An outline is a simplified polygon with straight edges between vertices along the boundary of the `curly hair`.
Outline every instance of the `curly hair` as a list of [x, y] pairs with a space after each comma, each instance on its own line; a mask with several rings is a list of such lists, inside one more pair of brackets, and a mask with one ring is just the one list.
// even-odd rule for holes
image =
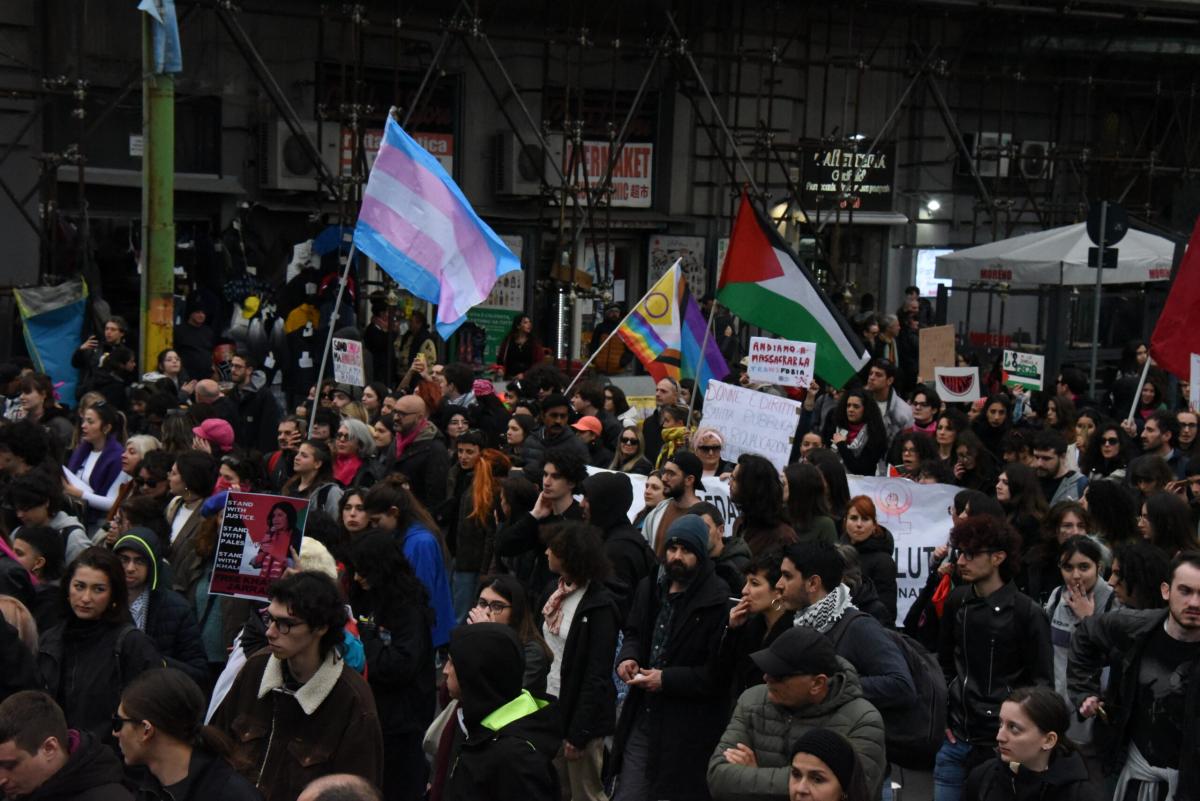
[[1021, 540], [1020, 534], [1008, 523], [991, 515], [974, 514], [954, 526], [950, 533], [950, 542], [952, 547], [964, 551], [982, 552], [986, 551], [1006, 553], [1006, 557], [997, 568], [1002, 581], [1008, 582], [1017, 574], [1020, 564]]
[[301, 571], [274, 582], [268, 589], [269, 598], [286, 606], [291, 614], [303, 621], [313, 630], [323, 627], [327, 629], [320, 639], [319, 652], [323, 659], [343, 638], [343, 629], [347, 619], [345, 603], [336, 582], [328, 576], [312, 571]]
[[560, 562], [563, 570], [563, 575], [578, 584], [602, 581], [611, 574], [611, 565], [605, 553], [602, 535], [598, 529], [585, 523], [571, 521], [558, 526], [548, 541], [548, 548]]

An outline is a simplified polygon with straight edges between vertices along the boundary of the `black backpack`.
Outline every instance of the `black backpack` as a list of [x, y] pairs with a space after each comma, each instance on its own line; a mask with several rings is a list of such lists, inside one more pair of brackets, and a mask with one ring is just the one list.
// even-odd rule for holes
[[[888, 761], [903, 767], [920, 770], [931, 769], [943, 741], [947, 717], [948, 689], [938, 659], [912, 637], [881, 625], [886, 634], [900, 649], [911, 674], [917, 694], [908, 708], [889, 710], [885, 728], [885, 742]], [[840, 620], [827, 634], [836, 649], [847, 628], [857, 618], [870, 616], [858, 610], [847, 610]]]

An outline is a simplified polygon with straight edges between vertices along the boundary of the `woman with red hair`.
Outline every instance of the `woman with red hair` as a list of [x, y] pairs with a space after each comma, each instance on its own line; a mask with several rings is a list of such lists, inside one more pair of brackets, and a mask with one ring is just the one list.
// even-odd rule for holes
[[875, 505], [870, 497], [862, 495], [852, 498], [848, 504], [844, 526], [843, 542], [852, 546], [858, 552], [864, 584], [870, 579], [888, 613], [880, 622], [889, 627], [894, 627], [897, 607], [897, 567], [893, 557], [894, 541], [892, 534], [878, 523]]

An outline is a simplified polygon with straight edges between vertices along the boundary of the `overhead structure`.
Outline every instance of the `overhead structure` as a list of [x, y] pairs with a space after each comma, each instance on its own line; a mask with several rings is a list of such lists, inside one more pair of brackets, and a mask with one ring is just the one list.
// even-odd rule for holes
[[[1085, 222], [1010, 238], [938, 256], [936, 260], [936, 277], [969, 283], [979, 282], [1024, 285], [1095, 285], [1096, 269], [1088, 266], [1089, 249], [1095, 247], [1088, 236]], [[1139, 284], [1169, 280], [1176, 246], [1174, 242], [1163, 237], [1137, 230], [1130, 230], [1118, 245], [1117, 268], [1101, 270], [1103, 284]]]

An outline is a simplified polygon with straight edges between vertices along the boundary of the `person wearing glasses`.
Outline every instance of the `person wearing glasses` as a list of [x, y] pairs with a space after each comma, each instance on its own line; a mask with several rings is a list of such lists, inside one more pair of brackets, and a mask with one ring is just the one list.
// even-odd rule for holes
[[1081, 455], [1079, 463], [1080, 470], [1092, 483], [1101, 478], [1124, 479], [1131, 457], [1132, 446], [1127, 436], [1118, 423], [1112, 420], [1104, 420], [1097, 423], [1095, 432], [1090, 439], [1087, 447]]
[[262, 795], [251, 783], [237, 773], [229, 760], [234, 747], [227, 736], [212, 726], [204, 725], [205, 696], [194, 680], [179, 669], [168, 668], [144, 673], [122, 693], [121, 703], [112, 719], [112, 730], [126, 766], [145, 766], [137, 787], [139, 799], [165, 799], [183, 801], [220, 798], [224, 801], [261, 801]]
[[333, 476], [344, 489], [353, 486], [369, 487], [377, 480], [375, 456], [376, 448], [371, 429], [367, 424], [352, 418], [343, 418], [340, 422], [333, 442], [335, 455], [333, 467]]
[[645, 455], [643, 439], [640, 429], [634, 424], [628, 424], [621, 430], [618, 440], [618, 448], [608, 469], [632, 474], [648, 476], [653, 469], [653, 465]]
[[7, 798], [54, 799], [58, 801], [132, 801], [133, 795], [123, 785], [124, 776], [120, 762], [114, 752], [93, 733], [69, 728], [63, 712], [49, 694], [34, 690], [25, 690], [8, 697], [0, 705], [0, 788]]
[[144, 671], [163, 666], [163, 661], [149, 636], [135, 627], [131, 620], [127, 585], [119, 557], [107, 548], [91, 547], [80, 554], [68, 567], [62, 583], [62, 597], [67, 610], [64, 622], [42, 633], [39, 641], [38, 666], [47, 690], [62, 708], [69, 725], [103, 740], [110, 731], [110, 718], [118, 706], [122, 689]]
[[956, 524], [950, 535], [950, 556], [962, 583], [949, 594], [941, 621], [938, 656], [949, 686], [948, 721], [944, 739], [934, 767], [934, 801], [959, 801], [967, 774], [975, 767], [993, 757], [999, 723], [998, 712], [1011, 688], [1035, 685], [1054, 686], [1054, 660], [1049, 621], [1043, 608], [1018, 590], [1013, 579], [1017, 574], [1021, 538], [1006, 520], [987, 514], [973, 514]]
[[347, 773], [358, 775], [378, 786], [382, 783], [384, 761], [382, 732], [373, 696], [365, 679], [348, 667], [335, 646], [342, 641], [346, 614], [345, 601], [334, 579], [314, 571], [302, 571], [273, 583], [268, 592], [270, 603], [265, 612], [267, 652], [250, 656], [210, 722], [234, 740], [236, 760], [247, 767], [241, 773], [254, 782], [267, 801], [296, 799], [308, 783], [326, 774]]
[[505, 574], [496, 576], [481, 588], [475, 606], [468, 612], [467, 623], [498, 623], [508, 626], [514, 630], [523, 647], [525, 667], [522, 686], [533, 694], [544, 694], [551, 661], [553, 656], [541, 633], [529, 604], [524, 586], [513, 576]]
[[699, 427], [691, 437], [691, 448], [700, 458], [703, 468], [702, 478], [727, 478], [733, 471], [736, 465], [722, 457], [723, 445], [723, 437], [716, 429], [709, 427]]

